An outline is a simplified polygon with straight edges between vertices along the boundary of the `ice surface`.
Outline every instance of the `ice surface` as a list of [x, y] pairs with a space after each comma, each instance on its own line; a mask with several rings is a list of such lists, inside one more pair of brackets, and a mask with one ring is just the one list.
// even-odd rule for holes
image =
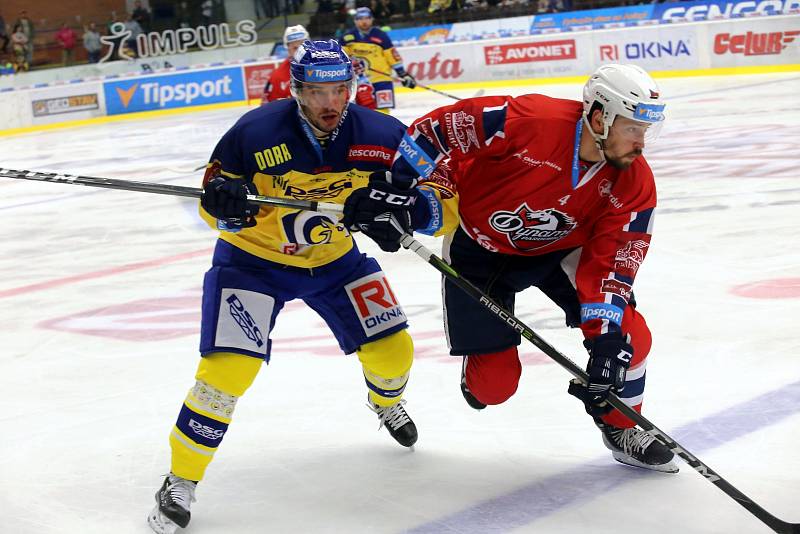
[[[289, 305], [276, 322], [272, 361], [237, 407], [234, 423], [198, 491], [190, 533], [450, 533], [537, 532], [760, 533], [767, 529], [747, 511], [683, 463], [677, 476], [633, 470], [615, 463], [579, 403], [565, 393], [568, 374], [527, 342], [521, 347], [525, 365], [519, 391], [506, 404], [475, 413], [462, 400], [458, 386], [460, 362], [448, 356], [442, 330], [438, 273], [409, 251], [388, 256], [361, 238], [360, 247], [378, 257], [408, 315], [417, 355], [406, 397], [421, 436], [413, 453], [396, 445], [365, 406], [365, 388], [356, 357], [343, 357], [322, 322], [301, 303]], [[2, 533], [147, 533], [145, 518], [169, 461], [167, 436], [196, 369], [200, 287], [215, 237], [197, 217], [194, 201], [172, 197], [0, 179], [0, 221], [3, 231], [0, 265], [0, 496]], [[653, 332], [654, 344], [649, 363], [645, 415], [764, 508], [783, 519], [800, 522], [800, 329], [800, 260], [798, 148], [800, 144], [800, 76], [794, 73], [661, 80], [670, 116], [660, 140], [646, 151], [660, 190], [653, 246], [636, 282], [637, 301]], [[205, 161], [218, 138], [245, 109], [241, 108], [59, 130], [0, 138], [1, 166], [197, 186], [200, 176], [189, 171]], [[579, 332], [565, 330], [559, 309], [532, 290], [517, 298], [517, 314], [559, 350], [583, 363]], [[398, 117], [407, 121], [451, 100], [419, 89], [399, 96]], [[535, 92], [580, 99], [579, 84], [487, 89], [487, 94]], [[437, 240], [421, 239], [438, 252]]]

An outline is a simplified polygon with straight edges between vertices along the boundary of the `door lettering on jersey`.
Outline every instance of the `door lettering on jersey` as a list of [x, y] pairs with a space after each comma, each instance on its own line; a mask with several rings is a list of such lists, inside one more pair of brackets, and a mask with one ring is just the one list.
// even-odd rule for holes
[[285, 143], [280, 143], [282, 144], [267, 148], [259, 152], [254, 152], [254, 158], [259, 169], [263, 171], [267, 168], [282, 164], [292, 159], [292, 156]]
[[404, 323], [407, 319], [388, 283], [383, 272], [379, 271], [361, 278], [345, 286], [346, 291], [366, 335], [371, 336]]

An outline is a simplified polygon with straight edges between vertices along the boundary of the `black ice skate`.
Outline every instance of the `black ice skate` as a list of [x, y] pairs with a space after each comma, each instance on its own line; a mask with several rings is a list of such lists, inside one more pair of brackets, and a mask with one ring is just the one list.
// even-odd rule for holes
[[463, 397], [469, 406], [476, 410], [483, 410], [487, 405], [478, 400], [471, 392], [467, 386], [466, 381], [466, 374], [467, 356], [463, 357], [461, 377], [461, 389]]
[[153, 531], [158, 534], [174, 534], [178, 527], [185, 528], [191, 519], [190, 509], [191, 503], [195, 501], [194, 492], [195, 494], [196, 483], [176, 476], [170, 473], [159, 490], [155, 493], [156, 506], [148, 517], [148, 522]]
[[392, 406], [386, 407], [382, 407], [376, 404], [372, 403], [368, 396], [368, 407], [378, 415], [380, 423], [379, 429], [384, 425], [392, 437], [401, 445], [407, 447], [412, 447], [417, 440], [418, 436], [417, 428], [402, 406], [407, 401], [401, 400]]
[[674, 453], [648, 433], [635, 427], [624, 429], [611, 426], [604, 423], [599, 419], [595, 419], [595, 423], [602, 432], [604, 443], [618, 462], [628, 465], [668, 473], [676, 473], [680, 470], [674, 461], [673, 463]]

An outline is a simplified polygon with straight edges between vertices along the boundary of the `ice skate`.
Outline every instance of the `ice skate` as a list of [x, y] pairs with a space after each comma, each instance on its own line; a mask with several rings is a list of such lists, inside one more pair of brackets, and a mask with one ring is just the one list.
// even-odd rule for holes
[[461, 377], [461, 389], [463, 397], [469, 406], [476, 410], [483, 410], [487, 405], [478, 400], [470, 391], [466, 383], [466, 374], [467, 356], [463, 357]]
[[190, 509], [191, 503], [195, 501], [194, 495], [196, 486], [195, 482], [191, 481], [169, 474], [161, 487], [155, 494], [156, 505], [148, 517], [148, 522], [153, 531], [158, 534], [174, 534], [178, 528], [186, 528], [191, 518]]
[[412, 447], [417, 440], [418, 436], [417, 430], [415, 425], [402, 406], [407, 401], [401, 400], [392, 406], [386, 407], [382, 407], [376, 404], [372, 403], [368, 395], [368, 407], [378, 415], [380, 423], [379, 428], [385, 426], [392, 437], [400, 444], [406, 447]]
[[650, 434], [636, 427], [624, 429], [611, 426], [596, 418], [595, 422], [602, 432], [604, 443], [618, 462], [628, 465], [668, 473], [676, 473], [680, 470], [674, 460], [674, 453]]

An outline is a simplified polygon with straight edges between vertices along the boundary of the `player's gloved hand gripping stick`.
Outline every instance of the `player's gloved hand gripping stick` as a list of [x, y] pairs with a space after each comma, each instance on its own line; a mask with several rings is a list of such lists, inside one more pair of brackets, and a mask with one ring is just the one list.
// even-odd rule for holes
[[[399, 244], [415, 253], [482, 305], [572, 374], [581, 385], [588, 386], [594, 380], [580, 367], [540, 337], [530, 328], [454, 270], [444, 261], [407, 233], [403, 233], [398, 240]], [[612, 391], [608, 391], [607, 402], [678, 455], [707, 480], [715, 485], [774, 531], [779, 533], [800, 534], [800, 524], [786, 522], [772, 515], [736, 488], [643, 416], [628, 406]], [[29, 171], [13, 170], [0, 168], [0, 177], [70, 184], [200, 198], [203, 193], [203, 189], [153, 183]], [[319, 212], [337, 216], [343, 214], [343, 206], [339, 204], [268, 197], [247, 194], [247, 202], [264, 205], [279, 206]], [[596, 353], [598, 346], [592, 346], [592, 352]]]

